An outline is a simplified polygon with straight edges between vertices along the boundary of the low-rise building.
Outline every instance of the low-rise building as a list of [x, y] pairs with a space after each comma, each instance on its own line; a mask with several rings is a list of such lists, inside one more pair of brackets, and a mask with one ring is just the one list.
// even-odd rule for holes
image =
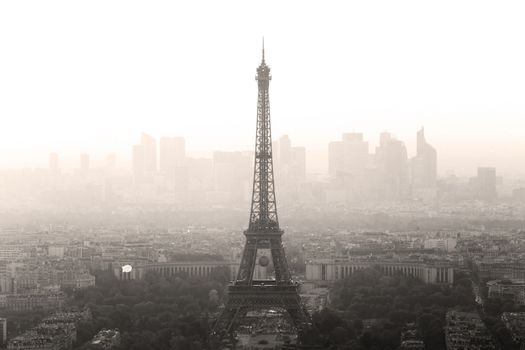
[[445, 337], [447, 350], [495, 350], [496, 347], [490, 334], [480, 317], [478, 313], [461, 312], [452, 310], [447, 312], [446, 316]]
[[209, 277], [216, 268], [226, 267], [229, 271], [231, 280], [235, 280], [240, 262], [224, 261], [181, 261], [179, 262], [151, 263], [143, 264], [137, 266], [124, 262], [123, 261], [122, 266], [116, 266], [113, 268], [113, 272], [116, 277], [121, 280], [138, 280], [143, 279], [148, 272], [154, 272], [166, 277], [182, 274], [186, 274], [190, 277]]
[[523, 294], [525, 291], [525, 281], [512, 279], [513, 280], [506, 279], [504, 280], [495, 280], [487, 282], [488, 292], [488, 297], [490, 298], [506, 300], [510, 300], [518, 304], [524, 305]]
[[519, 257], [515, 258], [496, 257], [498, 258], [486, 258], [479, 260], [475, 260], [473, 263], [474, 269], [477, 273], [480, 279], [516, 279], [525, 280], [525, 263], [524, 259]]
[[91, 312], [87, 309], [81, 312], [58, 312], [46, 318], [36, 326], [20, 335], [10, 340], [6, 349], [13, 350], [71, 350], [77, 339], [77, 326], [78, 322], [91, 318]]
[[7, 319], [5, 318], [0, 318], [0, 348], [4, 347], [7, 341]]
[[447, 261], [428, 261], [416, 259], [405, 258], [391, 259], [380, 257], [360, 256], [362, 257], [345, 257], [323, 258], [315, 258], [307, 260], [306, 265], [306, 281], [334, 281], [342, 279], [352, 275], [359, 270], [369, 268], [376, 268], [386, 275], [391, 276], [395, 275], [399, 273], [408, 276], [412, 276], [428, 284], [452, 284], [454, 280], [454, 269], [451, 263]]
[[3, 309], [11, 311], [47, 310], [59, 309], [65, 304], [66, 296], [63, 292], [57, 291], [45, 292], [47, 291], [40, 291], [38, 292], [23, 294], [8, 294], [0, 295], [0, 310]]

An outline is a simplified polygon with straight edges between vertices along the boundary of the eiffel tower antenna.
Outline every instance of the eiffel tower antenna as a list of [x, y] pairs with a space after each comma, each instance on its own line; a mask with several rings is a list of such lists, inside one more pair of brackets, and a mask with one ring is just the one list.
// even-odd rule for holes
[[262, 42], [262, 61], [264, 64], [265, 60], [265, 52], [264, 41], [264, 37], [263, 35]]

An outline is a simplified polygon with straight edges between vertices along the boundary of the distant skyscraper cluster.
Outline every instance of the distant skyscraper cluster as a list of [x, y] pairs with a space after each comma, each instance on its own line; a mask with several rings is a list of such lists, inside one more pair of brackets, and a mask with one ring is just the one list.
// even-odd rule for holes
[[[180, 203], [193, 203], [197, 202], [213, 204], [236, 203], [246, 202], [250, 200], [253, 162], [253, 152], [229, 151], [213, 151], [212, 159], [187, 157], [185, 139], [181, 137], [161, 137], [157, 148], [157, 141], [154, 137], [143, 133], [139, 144], [132, 146], [132, 166], [133, 178], [136, 190], [139, 195], [145, 197], [151, 197], [159, 193], [166, 194]], [[289, 137], [285, 135], [273, 143], [275, 158], [275, 170], [277, 182], [286, 194], [296, 193], [299, 189], [300, 184], [305, 183], [306, 163], [306, 152], [304, 147], [293, 147]]]
[[409, 161], [405, 145], [402, 141], [396, 139], [389, 133], [382, 133], [374, 154], [369, 153], [369, 146], [361, 133], [345, 133], [340, 141], [330, 142], [329, 147], [329, 174], [333, 181], [333, 191], [327, 193], [330, 198], [336, 201], [351, 201], [369, 199], [403, 199], [422, 191], [428, 196], [435, 197], [436, 193], [437, 163], [436, 151], [425, 141], [423, 128], [417, 134], [417, 155]]
[[[287, 134], [272, 141], [275, 186], [279, 191], [279, 202], [285, 205], [310, 202], [329, 205], [354, 204], [364, 201], [381, 201], [416, 200], [421, 201], [475, 199], [489, 201], [497, 198], [502, 181], [496, 174], [496, 169], [491, 167], [479, 167], [476, 177], [462, 179], [452, 176], [437, 179], [437, 150], [425, 139], [425, 131], [422, 127], [416, 134], [416, 154], [409, 158], [404, 142], [387, 132], [380, 133], [379, 144], [373, 150], [361, 132], [343, 133], [341, 139], [329, 143], [327, 152], [328, 174], [306, 174], [307, 152], [305, 147], [295, 145]], [[59, 153], [49, 153], [49, 189], [43, 192], [51, 202], [56, 201], [61, 203], [80, 202], [84, 205], [92, 205], [100, 201], [104, 203], [117, 203], [121, 201], [186, 205], [225, 205], [247, 203], [250, 199], [254, 161], [254, 151], [214, 151], [211, 158], [196, 158], [187, 156], [186, 140], [182, 137], [165, 137], [157, 138], [142, 132], [138, 143], [131, 147], [131, 167], [117, 167], [117, 157], [113, 152], [106, 156], [105, 167], [93, 166], [89, 153], [80, 154], [74, 172], [62, 171]], [[508, 188], [508, 193], [518, 200], [525, 201], [525, 186]]]

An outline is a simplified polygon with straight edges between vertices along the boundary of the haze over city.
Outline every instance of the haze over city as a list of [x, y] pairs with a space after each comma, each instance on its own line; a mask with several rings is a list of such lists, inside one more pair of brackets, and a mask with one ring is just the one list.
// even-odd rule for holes
[[379, 133], [389, 131], [405, 142], [410, 156], [415, 153], [415, 132], [423, 125], [438, 154], [439, 174], [473, 175], [477, 166], [495, 166], [503, 174], [515, 176], [525, 172], [525, 139], [520, 135], [525, 126], [525, 78], [523, 38], [525, 23], [521, 20], [524, 6], [522, 2], [447, 1], [436, 4], [415, 1], [350, 3], [337, 1], [323, 7], [311, 2], [265, 2], [255, 6], [241, 2], [195, 2], [187, 3], [157, 2], [153, 5], [137, 2], [105, 2], [75, 3], [57, 1], [28, 3], [10, 2], [0, 4], [0, 112], [3, 122], [0, 132], [1, 168], [30, 168], [46, 166], [48, 152], [59, 152], [65, 167], [77, 167], [79, 153], [91, 153], [93, 163], [103, 165], [106, 153], [116, 153], [119, 165], [129, 167], [131, 158], [130, 146], [142, 131], [155, 136], [183, 136], [190, 156], [209, 156], [216, 150], [252, 150], [253, 121], [255, 116], [253, 74], [263, 35], [275, 78], [272, 83], [273, 136], [288, 134], [296, 144], [306, 147], [308, 172], [326, 173], [328, 143], [339, 138], [343, 132], [362, 132], [373, 150], [379, 141]]
[[0, 349], [24, 350], [525, 350], [525, 53], [525, 6], [524, 2], [468, 1], [368, 1], [364, 2], [264, 1], [2, 1], [0, 6]]

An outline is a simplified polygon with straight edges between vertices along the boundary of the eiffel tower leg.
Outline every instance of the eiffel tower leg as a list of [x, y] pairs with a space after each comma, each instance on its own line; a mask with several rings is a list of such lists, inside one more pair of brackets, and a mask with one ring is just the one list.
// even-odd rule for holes
[[235, 342], [234, 331], [237, 327], [240, 320], [244, 317], [246, 313], [246, 309], [244, 307], [235, 305], [235, 303], [229, 303], [232, 301], [229, 301], [226, 306], [225, 310], [221, 314], [217, 320], [214, 327], [212, 332], [213, 336], [217, 338], [217, 340], [221, 340], [229, 339], [235, 350]]
[[253, 272], [254, 270], [257, 251], [257, 240], [249, 237], [246, 241], [240, 266], [238, 273], [237, 280], [242, 281], [251, 281], [253, 277]]
[[290, 276], [285, 255], [283, 246], [282, 245], [282, 241], [279, 236], [279, 238], [270, 240], [270, 246], [275, 272], [275, 277], [277, 282], [286, 281], [290, 280]]

